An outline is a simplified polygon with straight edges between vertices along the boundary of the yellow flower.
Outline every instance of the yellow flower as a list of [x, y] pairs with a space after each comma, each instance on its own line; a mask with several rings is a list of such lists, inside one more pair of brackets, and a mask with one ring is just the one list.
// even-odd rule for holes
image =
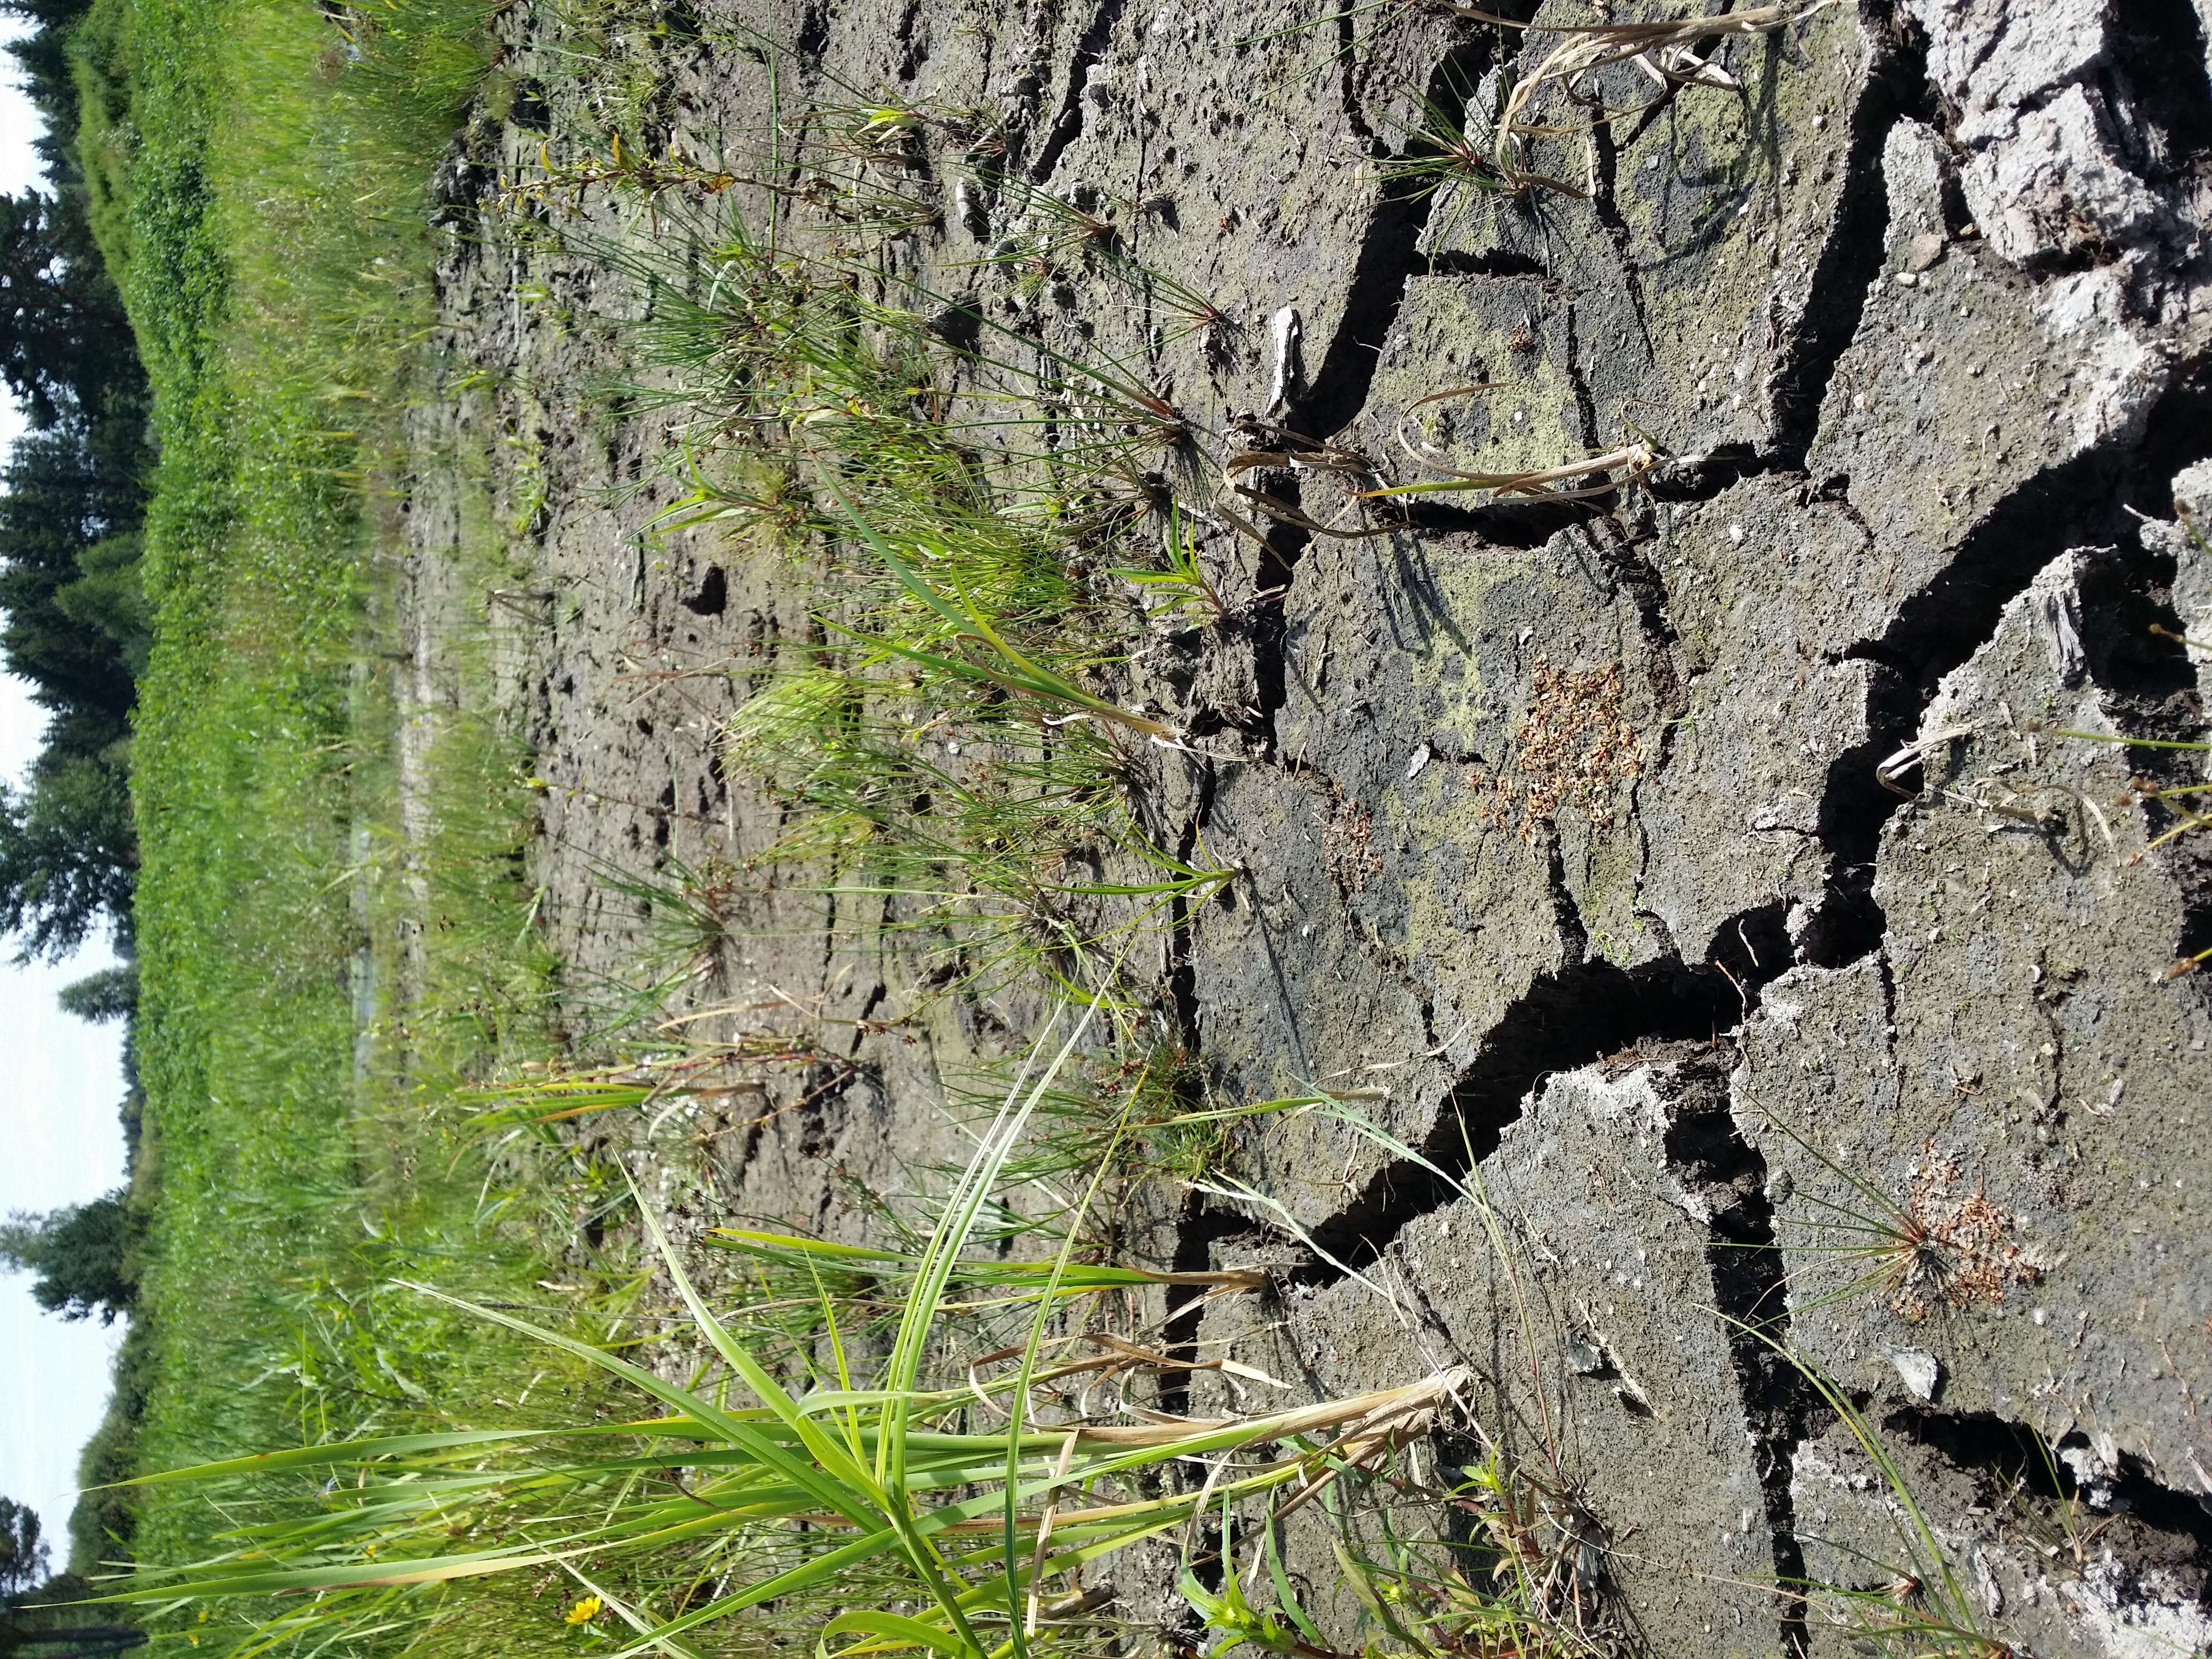
[[598, 1616], [604, 1607], [602, 1598], [595, 1595], [587, 1595], [575, 1602], [565, 1613], [565, 1621], [571, 1626], [582, 1626]]

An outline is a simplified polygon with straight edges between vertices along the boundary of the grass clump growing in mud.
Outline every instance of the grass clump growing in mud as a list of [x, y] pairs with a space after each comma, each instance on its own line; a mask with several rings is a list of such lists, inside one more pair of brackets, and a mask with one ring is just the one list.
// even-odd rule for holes
[[2044, 1268], [2013, 1233], [2013, 1218], [1977, 1185], [1967, 1191], [1957, 1160], [1927, 1146], [1911, 1169], [1905, 1194], [1894, 1199], [1870, 1178], [1820, 1150], [1808, 1133], [1770, 1115], [1765, 1121], [1842, 1186], [1832, 1197], [1796, 1188], [1777, 1216], [1777, 1225], [1789, 1233], [1788, 1249], [1832, 1264], [1827, 1272], [1843, 1281], [1813, 1295], [1793, 1287], [1791, 1306], [1799, 1313], [1864, 1297], [1876, 1297], [1897, 1316], [1917, 1323], [1937, 1311], [2002, 1304], [2010, 1287], [2036, 1283]]
[[[454, 1584], [496, 1575], [565, 1576], [576, 1599], [543, 1606], [520, 1639], [611, 1613], [640, 1644], [673, 1652], [794, 1639], [842, 1654], [917, 1648], [963, 1656], [1094, 1650], [1115, 1624], [1103, 1563], [1147, 1539], [1182, 1539], [1185, 1559], [1202, 1562], [1217, 1534], [1231, 1575], [1258, 1564], [1259, 1511], [1288, 1512], [1386, 1459], [1449, 1410], [1457, 1373], [1313, 1406], [1200, 1419], [1148, 1411], [1135, 1391], [1141, 1377], [1192, 1369], [1127, 1322], [1135, 1296], [1171, 1284], [1218, 1296], [1259, 1288], [1252, 1271], [1164, 1275], [1079, 1261], [1079, 1212], [1035, 1254], [1008, 1260], [984, 1236], [1010, 1160], [1090, 1021], [1064, 1011], [913, 1247], [865, 1249], [747, 1228], [715, 1235], [756, 1270], [733, 1310], [720, 1311], [659, 1240], [696, 1357], [685, 1383], [496, 1308], [472, 1311], [658, 1403], [658, 1415], [590, 1423], [544, 1419], [470, 1431], [374, 1437], [187, 1470], [167, 1480], [228, 1483], [226, 1510], [246, 1516], [222, 1553], [125, 1593], [133, 1600], [182, 1602], [313, 1589], [311, 1611], [272, 1614], [266, 1636], [295, 1644], [359, 1639], [434, 1621]], [[273, 1478], [323, 1481], [319, 1515], [258, 1520], [252, 1502]], [[1179, 1465], [1206, 1468], [1202, 1481], [1159, 1480]], [[1218, 1364], [1263, 1388], [1273, 1380], [1225, 1359]]]
[[[647, 313], [629, 338], [663, 380], [623, 389], [629, 404], [665, 411], [678, 425], [670, 464], [690, 488], [661, 520], [666, 526], [718, 526], [739, 544], [794, 562], [818, 600], [812, 641], [787, 641], [726, 736], [726, 762], [789, 807], [793, 827], [767, 858], [785, 889], [811, 884], [874, 925], [934, 938], [960, 960], [954, 983], [1043, 971], [1077, 982], [1121, 932], [1206, 896], [1235, 876], [1194, 846], [1173, 848], [1143, 803], [1152, 752], [1185, 742], [1170, 718], [1116, 694], [1127, 650], [1145, 636], [1143, 608], [1101, 591], [1119, 563], [1174, 608], [1212, 599], [1188, 528], [1144, 470], [1181, 438], [1176, 412], [1125, 374], [1042, 349], [1029, 365], [970, 313], [948, 317], [918, 290], [878, 298], [848, 260], [795, 255], [732, 217], [718, 217], [684, 239], [704, 250], [679, 269], [629, 250], [586, 244], [586, 252], [639, 281]], [[968, 346], [946, 348], [964, 317], [976, 326]]]

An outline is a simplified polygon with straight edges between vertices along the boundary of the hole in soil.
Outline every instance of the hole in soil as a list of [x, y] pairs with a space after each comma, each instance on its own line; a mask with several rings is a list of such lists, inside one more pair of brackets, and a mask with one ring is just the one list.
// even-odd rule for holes
[[1547, 278], [1549, 274], [1539, 260], [1517, 250], [1495, 249], [1479, 252], [1462, 251], [1441, 252], [1430, 256], [1426, 263], [1426, 274], [1434, 276], [1455, 277], [1520, 277]]
[[1844, 165], [1850, 185], [1839, 204], [1836, 226], [1811, 276], [1808, 306], [1795, 334], [1795, 349], [1781, 368], [1776, 398], [1777, 447], [1786, 465], [1802, 466], [1835, 367], [1857, 331], [1868, 293], [1881, 278], [1888, 218], [1887, 196], [1880, 163], [1888, 132], [1900, 118], [1908, 114], [1936, 125], [1929, 91], [1924, 45], [1915, 36], [1902, 38], [1873, 70], [1868, 90], [1854, 112]]
[[[1739, 1131], [1731, 1109], [1732, 1050], [1682, 1060], [1666, 1079], [1670, 1119], [1664, 1142], [1668, 1163], [1684, 1184], [1704, 1194], [1713, 1215], [1705, 1253], [1713, 1289], [1713, 1306], [1727, 1322], [1727, 1341], [1747, 1425], [1753, 1438], [1778, 1587], [1802, 1584], [1806, 1572], [1791, 1486], [1795, 1453], [1820, 1403], [1801, 1374], [1750, 1327], [1786, 1341], [1789, 1317], [1784, 1259], [1776, 1244], [1765, 1158]], [[1785, 1590], [1778, 1611], [1782, 1647], [1793, 1656], [1807, 1653], [1809, 1639], [1805, 1599]], [[1752, 936], [1753, 928], [1741, 923], [1734, 931]]]
[[[1287, 672], [1285, 653], [1285, 598], [1293, 580], [1296, 567], [1311, 541], [1311, 533], [1292, 524], [1277, 522], [1270, 526], [1258, 560], [1257, 583], [1265, 598], [1251, 605], [1241, 624], [1252, 643], [1256, 709], [1216, 711], [1224, 723], [1262, 737], [1270, 761], [1276, 757], [1275, 721], [1286, 700]], [[1302, 507], [1302, 493], [1295, 480], [1273, 487], [1276, 498], [1295, 510]]]
[[524, 78], [517, 81], [513, 86], [508, 116], [509, 124], [521, 132], [539, 137], [550, 136], [552, 123], [551, 112], [542, 84], [534, 79]]
[[[1235, 1213], [1207, 1208], [1195, 1192], [1186, 1199], [1170, 1270], [1178, 1273], [1200, 1273], [1211, 1268], [1212, 1249], [1218, 1242], [1251, 1231], [1250, 1219]], [[1163, 1351], [1175, 1359], [1189, 1360], [1196, 1358], [1195, 1344], [1202, 1313], [1203, 1289], [1194, 1285], [1170, 1285], [1164, 1293], [1168, 1316], [1163, 1327]], [[1188, 1371], [1163, 1372], [1160, 1386], [1161, 1410], [1176, 1415], [1186, 1414], [1189, 1409], [1190, 1375]]]
[[1431, 498], [1401, 497], [1406, 520], [1412, 528], [1431, 534], [1468, 534], [1496, 546], [1524, 550], [1540, 549], [1561, 531], [1606, 516], [1609, 498], [1553, 502], [1495, 501], [1477, 507], [1462, 507]]
[[718, 616], [724, 613], [727, 602], [727, 581], [725, 571], [719, 566], [709, 566], [703, 574], [696, 591], [680, 600], [684, 607], [700, 616]]
[[[2120, 141], [2154, 179], [2168, 179], [2196, 171], [2212, 149], [2212, 85], [2208, 85], [2205, 60], [2205, 33], [2201, 15], [2187, 0], [2135, 0], [2113, 10], [2110, 36], [2115, 67], [2142, 121], [2115, 121]], [[2166, 142], [2161, 146], [2143, 142], [2142, 124], [2155, 128]]]
[[794, 42], [795, 54], [802, 64], [811, 69], [817, 67], [829, 44], [830, 23], [828, 5], [818, 3], [807, 7]]
[[[2054, 1443], [2045, 1442], [2030, 1427], [1990, 1413], [1946, 1413], [1908, 1407], [1886, 1415], [1881, 1426], [1887, 1434], [1930, 1449], [1954, 1467], [1984, 1476], [1979, 1498], [1994, 1506], [2014, 1491], [2048, 1504], [2076, 1504], [2089, 1496], [2088, 1487], [2075, 1474], [2090, 1441], [2077, 1431]], [[2212, 1513], [2201, 1498], [2157, 1483], [2140, 1459], [2122, 1453], [2117, 1471], [2107, 1480], [2095, 1480], [2099, 1512], [2123, 1515], [2184, 1547], [2181, 1553], [2203, 1567], [2212, 1567]]]
[[1066, 94], [1052, 130], [1030, 172], [1031, 182], [1042, 185], [1048, 179], [1066, 149], [1081, 134], [1084, 125], [1083, 101], [1090, 70], [1101, 62], [1114, 28], [1124, 9], [1126, 0], [1103, 0], [1078, 42], [1071, 59]]

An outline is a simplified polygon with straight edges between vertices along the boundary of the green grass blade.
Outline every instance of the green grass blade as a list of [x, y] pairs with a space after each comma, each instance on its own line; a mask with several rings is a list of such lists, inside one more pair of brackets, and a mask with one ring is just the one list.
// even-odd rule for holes
[[742, 1449], [816, 1498], [818, 1503], [861, 1526], [878, 1519], [848, 1487], [790, 1453], [762, 1431], [759, 1424], [744, 1421], [708, 1402], [698, 1395], [593, 1346], [532, 1324], [499, 1310], [482, 1306], [425, 1285], [401, 1280], [413, 1289], [573, 1354], [624, 1380], [703, 1425], [733, 1446]]
[[[848, 1633], [889, 1638], [889, 1645], [916, 1646], [955, 1655], [967, 1655], [974, 1650], [969, 1644], [945, 1629], [908, 1617], [881, 1612], [852, 1611], [839, 1615], [824, 1625], [822, 1633], [825, 1647], [829, 1637]], [[866, 1650], [877, 1650], [879, 1644], [871, 1643]]]
[[644, 1224], [687, 1308], [717, 1352], [775, 1416], [800, 1442], [826, 1479], [836, 1483], [842, 1496], [836, 1508], [856, 1522], [881, 1519], [884, 1498], [871, 1476], [812, 1419], [743, 1345], [737, 1342], [697, 1294], [664, 1231], [640, 1197], [637, 1206]]

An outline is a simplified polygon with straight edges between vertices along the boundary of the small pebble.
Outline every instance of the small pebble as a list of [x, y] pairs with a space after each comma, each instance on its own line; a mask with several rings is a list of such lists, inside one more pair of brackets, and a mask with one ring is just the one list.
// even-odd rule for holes
[[1920, 1400], [1932, 1403], [1937, 1397], [1942, 1384], [1942, 1364], [1930, 1352], [1920, 1349], [1890, 1350], [1888, 1357], [1909, 1392]]

